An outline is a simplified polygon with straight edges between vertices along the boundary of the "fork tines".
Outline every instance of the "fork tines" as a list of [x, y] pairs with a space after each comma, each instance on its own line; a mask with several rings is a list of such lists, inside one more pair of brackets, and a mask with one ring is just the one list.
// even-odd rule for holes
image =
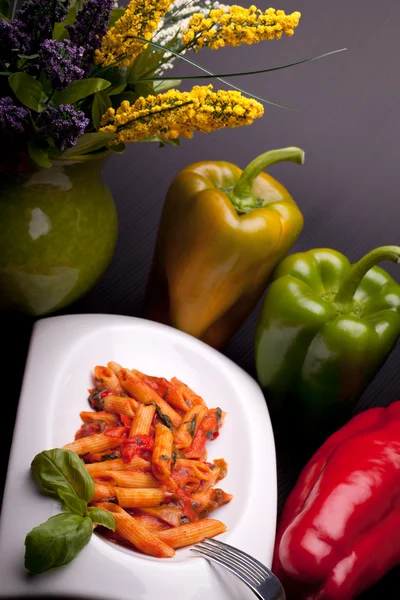
[[225, 543], [220, 542], [211, 538], [207, 538], [195, 545], [191, 550], [199, 553], [227, 568], [238, 575], [249, 580], [253, 585], [260, 585], [273, 574], [261, 563], [254, 558], [244, 552]]

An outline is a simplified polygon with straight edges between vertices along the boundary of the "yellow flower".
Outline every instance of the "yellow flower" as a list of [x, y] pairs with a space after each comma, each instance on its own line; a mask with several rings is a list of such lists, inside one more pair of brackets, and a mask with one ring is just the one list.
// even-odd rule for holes
[[147, 44], [133, 38], [138, 37], [148, 40], [151, 40], [153, 34], [157, 27], [159, 22], [168, 11], [173, 0], [131, 0], [125, 10], [123, 15], [107, 33], [102, 39], [102, 49], [96, 50], [95, 59], [96, 64], [107, 66], [114, 63], [120, 68], [132, 65], [138, 54], [146, 48]]
[[114, 144], [122, 142], [135, 142], [150, 138], [158, 137], [165, 140], [176, 139], [180, 136], [191, 139], [195, 130], [205, 133], [226, 127], [232, 128], [252, 124], [255, 119], [263, 115], [264, 109], [262, 105], [253, 99], [243, 96], [240, 92], [220, 90], [214, 93], [212, 85], [208, 86], [196, 86], [189, 92], [183, 92], [173, 89], [161, 94], [141, 97], [131, 104], [125, 100], [116, 111], [111, 107], [103, 116], [100, 131], [117, 133]]
[[234, 5], [219, 9], [211, 9], [208, 14], [195, 13], [189, 22], [186, 30], [182, 31], [182, 43], [196, 51], [205, 46], [215, 50], [224, 46], [238, 46], [242, 44], [253, 44], [265, 40], [280, 39], [283, 34], [290, 36], [294, 34], [294, 30], [299, 24], [301, 13], [296, 11], [287, 16], [283, 10], [268, 9], [264, 12], [253, 5], [247, 8]]

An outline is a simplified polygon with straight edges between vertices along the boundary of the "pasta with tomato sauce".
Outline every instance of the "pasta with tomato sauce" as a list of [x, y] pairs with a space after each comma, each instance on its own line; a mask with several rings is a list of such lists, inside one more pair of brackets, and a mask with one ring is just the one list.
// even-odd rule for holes
[[82, 424], [76, 433], [73, 441], [65, 445], [64, 449], [76, 452], [80, 456], [93, 480], [95, 491], [90, 504], [109, 511], [116, 520], [116, 532], [97, 526], [96, 532], [117, 544], [132, 547], [145, 554], [161, 558], [172, 557], [177, 549], [223, 533], [227, 529], [224, 523], [208, 515], [231, 500], [233, 496], [220, 489], [219, 482], [226, 476], [228, 466], [223, 458], [207, 462], [207, 444], [218, 436], [226, 414], [220, 407], [209, 408], [204, 399], [175, 377], [170, 380], [145, 374], [135, 369], [128, 369], [110, 361], [106, 366], [95, 366], [93, 374], [94, 381], [88, 399], [91, 410], [80, 412]]

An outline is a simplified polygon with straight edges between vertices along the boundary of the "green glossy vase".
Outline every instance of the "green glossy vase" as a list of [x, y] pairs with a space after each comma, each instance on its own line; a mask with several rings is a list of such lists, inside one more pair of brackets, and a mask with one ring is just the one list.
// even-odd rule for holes
[[2, 310], [9, 309], [35, 316], [48, 315], [71, 304], [90, 290], [106, 270], [114, 253], [117, 237], [117, 217], [115, 205], [108, 187], [102, 180], [102, 169], [105, 158], [101, 157], [92, 160], [60, 162], [47, 169], [31, 165], [21, 173], [0, 173], [0, 301]]

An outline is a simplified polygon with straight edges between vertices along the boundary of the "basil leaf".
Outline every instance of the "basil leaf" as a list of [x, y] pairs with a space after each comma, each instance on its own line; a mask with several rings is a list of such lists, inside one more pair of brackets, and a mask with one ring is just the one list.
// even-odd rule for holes
[[48, 156], [48, 151], [35, 145], [33, 142], [28, 142], [27, 147], [28, 145], [28, 151], [30, 156], [35, 163], [41, 167], [46, 168], [51, 168], [52, 164]]
[[93, 525], [101, 525], [115, 532], [116, 527], [116, 523], [115, 519], [111, 513], [103, 509], [95, 507], [88, 507], [87, 514], [92, 521]]
[[71, 451], [55, 448], [55, 449], [44, 451], [35, 456], [31, 464], [31, 470], [32, 476], [42, 493], [63, 500], [59, 493], [69, 494], [87, 502], [91, 500], [94, 494], [94, 483], [83, 463], [77, 454]]
[[110, 141], [115, 137], [115, 133], [101, 132], [96, 133], [91, 133], [83, 134], [78, 140], [76, 145], [72, 148], [66, 150], [62, 153], [62, 157], [69, 158], [89, 153], [107, 146]]
[[58, 496], [63, 508], [71, 513], [77, 514], [81, 516], [85, 516], [87, 509], [87, 502], [79, 498], [74, 494], [62, 489], [58, 489]]
[[155, 404], [157, 414], [161, 422], [167, 427], [171, 430], [173, 431], [174, 428], [171, 419], [166, 414], [162, 413], [161, 409]]
[[112, 102], [106, 92], [103, 90], [96, 93], [93, 100], [92, 107], [92, 118], [95, 129], [99, 131], [101, 118], [108, 109], [112, 106]]
[[91, 78], [87, 79], [79, 80], [72, 83], [63, 90], [55, 93], [52, 99], [52, 104], [56, 106], [63, 104], [73, 104], [76, 102], [110, 86], [110, 82], [101, 78]]
[[189, 425], [188, 430], [189, 433], [192, 438], [194, 437], [196, 429], [197, 415], [195, 415], [191, 421]]
[[41, 573], [52, 568], [68, 564], [84, 547], [90, 540], [92, 533], [92, 520], [88, 517], [79, 517], [81, 516], [62, 513], [52, 517], [48, 521], [33, 529], [27, 535], [25, 539], [25, 568], [32, 573]]
[[33, 77], [23, 72], [16, 72], [8, 78], [9, 84], [17, 98], [27, 107], [37, 112], [41, 112], [45, 107], [44, 103], [46, 99], [41, 83]]

